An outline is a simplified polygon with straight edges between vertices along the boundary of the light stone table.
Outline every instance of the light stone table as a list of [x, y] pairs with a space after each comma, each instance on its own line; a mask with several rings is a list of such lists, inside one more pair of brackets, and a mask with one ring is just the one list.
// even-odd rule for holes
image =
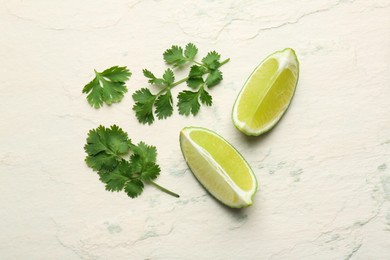
[[[0, 259], [300, 259], [390, 259], [390, 0], [258, 1], [212, 0], [196, 1], [121, 0], [117, 1], [1, 0], [0, 5], [0, 104]], [[199, 58], [213, 49], [232, 60], [222, 68], [224, 80], [210, 91], [214, 102], [212, 107], [202, 107], [198, 116], [182, 117], [175, 111], [174, 116], [149, 126], [138, 123], [132, 110], [133, 102], [131, 95], [136, 89], [148, 86], [141, 69], [147, 68], [160, 75], [166, 67], [161, 54], [173, 44], [183, 45], [194, 42], [199, 47]], [[178, 137], [180, 129], [189, 125], [209, 127], [229, 140], [243, 155], [251, 165], [259, 181], [259, 190], [251, 207], [240, 210], [228, 209], [209, 196], [192, 175], [182, 157]], [[117, 124], [128, 132], [133, 142], [144, 141], [157, 147], [158, 159], [162, 172], [156, 181], [182, 195], [178, 200], [149, 186], [138, 199], [130, 199], [124, 192], [112, 193], [105, 190], [97, 175], [84, 164], [85, 153], [83, 149], [88, 131], [100, 125]], [[287, 113], [271, 132], [257, 138], [248, 138], [236, 130], [231, 121], [231, 108], [238, 93], [249, 74], [268, 54], [287, 47], [294, 48], [300, 61], [300, 77], [295, 96]], [[93, 78], [93, 69], [102, 70], [114, 65], [127, 65], [133, 74], [127, 85], [129, 90], [122, 102], [96, 110], [90, 107], [81, 91], [84, 85]]]

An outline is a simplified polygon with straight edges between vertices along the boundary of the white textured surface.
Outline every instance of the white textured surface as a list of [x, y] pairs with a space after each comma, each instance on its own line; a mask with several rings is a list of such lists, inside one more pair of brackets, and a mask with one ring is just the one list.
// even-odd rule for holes
[[[390, 0], [260, 1], [151, 1], [77, 1], [41, 0], [33, 1], [1, 0], [0, 5], [0, 93], [1, 101], [0, 120], [0, 259], [390, 259]], [[187, 118], [176, 116], [148, 127], [137, 124], [132, 108], [132, 91], [147, 84], [140, 70], [145, 67], [157, 72], [163, 72], [162, 52], [172, 44], [183, 44], [194, 41], [202, 54], [214, 49], [232, 60], [223, 69], [224, 81], [212, 90], [214, 105], [210, 108], [201, 108], [200, 116]], [[206, 126], [221, 134], [241, 151], [253, 168], [260, 182], [260, 188], [252, 207], [239, 211], [227, 209], [207, 195], [189, 172], [180, 152], [178, 140], [179, 130], [186, 125]], [[133, 140], [141, 140], [157, 146], [162, 173], [158, 182], [178, 192], [182, 198], [176, 199], [148, 187], [139, 199], [132, 200], [123, 193], [107, 193], [94, 172], [85, 165], [83, 148], [88, 130], [101, 124], [108, 125], [116, 123], [128, 131]], [[269, 54], [285, 47], [294, 47], [300, 61], [301, 70], [296, 95], [284, 118], [270, 133], [258, 138], [246, 138], [233, 127], [230, 117], [231, 107], [244, 81], [258, 63]], [[88, 105], [80, 89], [93, 77], [93, 69], [101, 70], [113, 65], [128, 65], [134, 74], [128, 84], [130, 91], [122, 102], [96, 111]]]

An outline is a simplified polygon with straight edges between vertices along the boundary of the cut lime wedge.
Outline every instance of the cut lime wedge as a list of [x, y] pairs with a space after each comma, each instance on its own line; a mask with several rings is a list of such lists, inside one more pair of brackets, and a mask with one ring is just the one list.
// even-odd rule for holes
[[236, 149], [224, 139], [216, 133], [204, 128], [198, 127], [185, 127], [180, 133], [180, 144], [183, 155], [189, 167], [194, 175], [207, 191], [211, 194], [218, 200], [229, 207], [236, 208], [246, 207], [253, 203], [253, 197], [257, 190], [257, 180], [250, 166]]
[[275, 126], [287, 109], [294, 94], [299, 75], [299, 63], [294, 50], [290, 48], [285, 49], [274, 53], [269, 56], [255, 69], [247, 80], [240, 92], [233, 107], [232, 117], [235, 127], [247, 135], [256, 136], [268, 131]]

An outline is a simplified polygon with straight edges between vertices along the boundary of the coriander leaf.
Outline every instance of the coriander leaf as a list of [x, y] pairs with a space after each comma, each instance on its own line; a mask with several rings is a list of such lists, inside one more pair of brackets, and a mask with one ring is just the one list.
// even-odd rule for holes
[[99, 172], [100, 171], [104, 172], [111, 171], [117, 166], [119, 162], [116, 157], [112, 155], [108, 155], [105, 153], [100, 153], [96, 155], [88, 155], [85, 160], [86, 164], [95, 171]]
[[164, 94], [159, 96], [156, 101], [155, 104], [156, 107], [155, 112], [157, 116], [158, 119], [164, 119], [172, 115], [173, 111], [173, 103], [172, 98], [171, 91], [168, 91]]
[[140, 155], [136, 154], [132, 154], [130, 157], [129, 166], [130, 164], [131, 172], [137, 175], [138, 178], [143, 170], [143, 159]]
[[92, 107], [98, 108], [102, 106], [103, 104], [102, 89], [99, 87], [94, 87], [97, 86], [100, 84], [98, 79], [96, 78], [94, 78], [91, 82], [86, 85], [83, 90], [83, 93], [89, 93], [87, 96], [87, 100]]
[[83, 147], [88, 155], [86, 159], [87, 165], [96, 171], [108, 171], [114, 169], [118, 164], [120, 160], [120, 156], [125, 154], [129, 152], [130, 141], [126, 133], [116, 125], [114, 125], [109, 128], [105, 128], [104, 126], [100, 126], [93, 130], [89, 131], [87, 139], [87, 144]]
[[198, 91], [200, 92], [199, 97], [199, 98], [203, 105], [204, 104], [208, 106], [211, 106], [212, 104], [212, 98], [210, 94], [203, 88], [202, 88]]
[[144, 187], [144, 185], [142, 182], [142, 181], [135, 179], [136, 180], [132, 180], [127, 183], [124, 189], [128, 196], [132, 198], [138, 197], [142, 192]]
[[146, 78], [152, 79], [156, 79], [155, 75], [150, 71], [146, 69], [143, 69], [143, 73]]
[[142, 158], [143, 162], [152, 162], [152, 163], [156, 162], [157, 154], [157, 150], [155, 146], [150, 146], [143, 142], [141, 142], [137, 145], [132, 145], [132, 148], [134, 155], [137, 155]]
[[128, 141], [128, 137], [126, 133], [116, 125], [112, 125], [109, 129], [102, 126], [90, 131], [88, 135], [87, 142], [84, 148], [86, 152], [90, 155], [95, 155], [101, 152], [105, 152], [107, 154], [115, 155], [119, 156], [127, 153], [129, 149]]
[[198, 113], [200, 106], [198, 99], [198, 92], [187, 91], [183, 91], [179, 93], [178, 98], [178, 104], [179, 114], [188, 116], [190, 114], [196, 115]]
[[168, 68], [164, 73], [163, 76], [164, 82], [165, 80], [165, 85], [169, 86], [170, 85], [174, 82], [175, 79], [174, 74], [172, 70]]
[[202, 85], [204, 84], [204, 81], [202, 77], [192, 77], [194, 78], [190, 78], [185, 82], [187, 82], [187, 86], [193, 89], [197, 89]]
[[126, 68], [128, 67], [121, 67], [115, 66], [105, 70], [101, 73], [101, 76], [109, 78], [112, 82], [123, 82], [127, 81], [130, 77], [131, 76], [131, 72]]
[[212, 87], [218, 84], [223, 78], [222, 73], [221, 71], [217, 69], [218, 70], [212, 70], [208, 75], [205, 81], [205, 83], [208, 87]]
[[165, 80], [160, 78], [156, 78], [154, 74], [148, 70], [147, 69], [143, 69], [143, 73], [146, 78], [149, 78], [148, 83], [158, 85], [162, 85], [162, 86], [166, 85], [165, 82]]
[[180, 46], [174, 45], [171, 48], [166, 50], [163, 55], [164, 59], [167, 64], [173, 64], [174, 67], [179, 66], [185, 63], [186, 62], [186, 58], [183, 55], [183, 50]]
[[127, 87], [125, 86], [125, 82], [131, 77], [131, 73], [126, 67], [122, 67], [114, 66], [100, 73], [95, 70], [95, 78], [90, 82], [83, 88], [82, 92], [87, 94], [87, 100], [91, 106], [95, 108], [99, 108], [105, 103], [109, 105], [113, 103], [121, 101], [127, 91]]
[[135, 103], [133, 107], [133, 109], [136, 113], [136, 118], [137, 116], [138, 121], [144, 124], [148, 123], [149, 124], [153, 123], [154, 119], [153, 112], [153, 106], [156, 99], [155, 95], [151, 94], [150, 90], [146, 88], [142, 88], [142, 89], [136, 91], [132, 96]]
[[157, 151], [156, 147], [148, 145], [141, 141], [138, 145], [132, 145], [133, 154], [130, 159], [130, 163], [132, 167], [135, 171], [140, 172], [140, 178], [143, 180], [151, 180], [157, 178], [160, 172], [159, 166], [155, 163], [157, 156]]
[[198, 51], [197, 47], [192, 43], [188, 43], [185, 48], [184, 53], [185, 57], [190, 60], [193, 60], [196, 55]]
[[153, 163], [146, 163], [140, 177], [142, 180], [147, 181], [153, 180], [157, 178], [160, 173], [160, 168], [157, 164]]
[[203, 86], [204, 81], [202, 77], [207, 71], [207, 70], [205, 67], [196, 65], [193, 65], [190, 70], [189, 75], [189, 77], [187, 81], [187, 84], [190, 88], [195, 89], [199, 88], [202, 84]]
[[209, 52], [202, 60], [203, 64], [208, 68], [212, 70], [213, 70], [217, 69], [220, 65], [219, 58], [220, 60], [220, 56], [217, 52], [213, 51], [211, 52]]
[[189, 77], [193, 78], [194, 77], [200, 77], [204, 75], [207, 71], [207, 68], [203, 67], [204, 66], [193, 65], [190, 70], [189, 75]]
[[102, 173], [104, 174], [100, 174], [100, 180], [104, 183], [106, 184], [106, 190], [111, 191], [121, 191], [124, 187], [127, 181], [128, 181], [128, 177], [125, 176], [120, 174], [121, 173]]
[[113, 103], [119, 102], [124, 97], [124, 93], [126, 93], [127, 89], [124, 83], [120, 82], [117, 82], [105, 81], [104, 85], [106, 86], [101, 90], [103, 102], [104, 100], [106, 104], [110, 105]]

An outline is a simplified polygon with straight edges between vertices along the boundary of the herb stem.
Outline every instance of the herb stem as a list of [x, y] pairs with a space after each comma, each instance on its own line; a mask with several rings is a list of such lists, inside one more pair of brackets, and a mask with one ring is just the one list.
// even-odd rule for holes
[[178, 81], [173, 83], [170, 87], [172, 88], [188, 80], [189, 78], [190, 77], [186, 77]]
[[188, 80], [189, 78], [190, 77], [186, 77], [178, 81], [171, 84], [172, 85], [167, 86], [162, 89], [155, 95], [156, 97], [156, 98], [163, 93], [170, 90], [171, 89], [180, 84]]
[[229, 58], [225, 60], [220, 63], [220, 66], [222, 66], [230, 61], [230, 58]]
[[177, 194], [163, 187], [151, 180], [147, 181], [158, 189], [168, 194], [177, 198], [181, 197]]
[[191, 60], [192, 62], [200, 66], [205, 66], [205, 65], [201, 63], [194, 60]]

